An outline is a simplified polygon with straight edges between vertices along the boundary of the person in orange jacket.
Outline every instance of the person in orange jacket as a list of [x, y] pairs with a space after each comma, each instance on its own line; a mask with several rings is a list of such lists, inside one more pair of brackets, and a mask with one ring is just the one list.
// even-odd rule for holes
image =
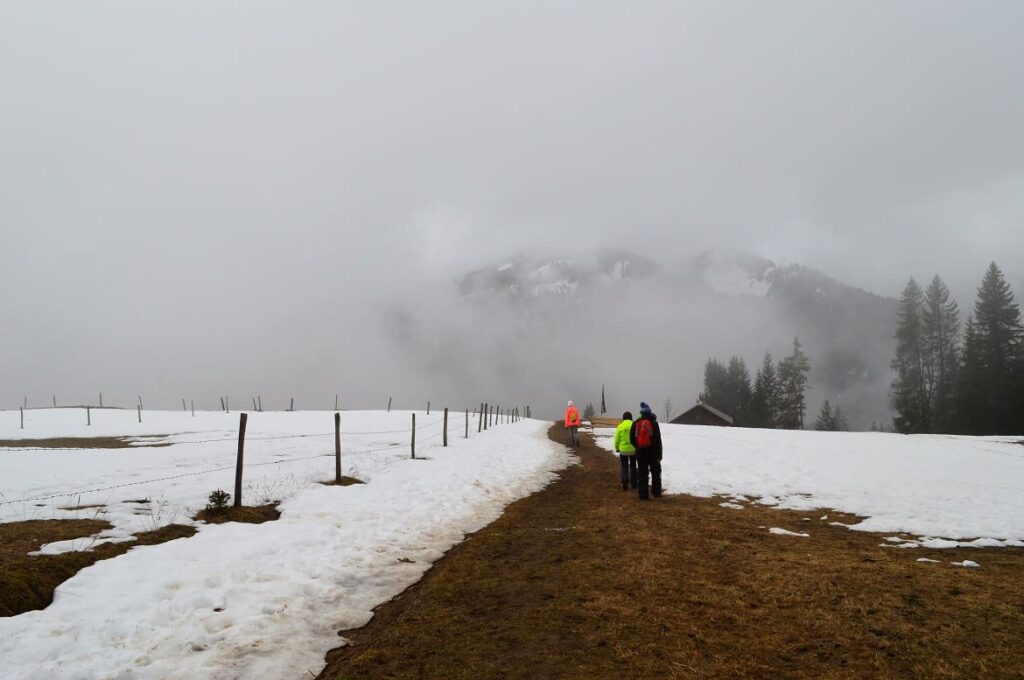
[[578, 430], [581, 423], [581, 419], [580, 414], [574, 403], [570, 400], [566, 409], [564, 423], [565, 428], [569, 430], [570, 436], [570, 442], [573, 447], [579, 448], [579, 437]]

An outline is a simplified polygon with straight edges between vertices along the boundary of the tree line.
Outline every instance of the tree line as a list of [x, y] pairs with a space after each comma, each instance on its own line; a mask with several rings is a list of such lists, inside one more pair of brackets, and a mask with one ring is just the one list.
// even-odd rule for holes
[[[803, 429], [805, 424], [807, 379], [810, 368], [810, 361], [798, 339], [794, 338], [791, 354], [776, 363], [768, 351], [752, 381], [743, 357], [732, 356], [727, 364], [713, 358], [705, 363], [704, 388], [700, 397], [702, 401], [732, 416], [736, 426], [782, 429]], [[816, 429], [846, 429], [846, 419], [838, 407], [834, 408], [826, 401], [815, 423]]]
[[1018, 434], [1024, 433], [1024, 335], [1019, 308], [1000, 268], [993, 261], [988, 268], [979, 287], [973, 311], [961, 329], [958, 306], [942, 279], [937, 274], [925, 290], [911, 277], [899, 299], [896, 335], [896, 351], [891, 365], [895, 375], [891, 388], [891, 403], [897, 414], [893, 421], [896, 430], [903, 433]]

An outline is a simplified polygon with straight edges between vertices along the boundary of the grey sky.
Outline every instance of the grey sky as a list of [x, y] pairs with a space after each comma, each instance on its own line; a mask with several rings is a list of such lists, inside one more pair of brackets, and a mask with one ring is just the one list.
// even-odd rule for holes
[[403, 3], [4, 3], [0, 8], [0, 263], [4, 275], [1, 403], [62, 390], [86, 398], [98, 383], [175, 395], [205, 381], [238, 384], [242, 392], [302, 390], [328, 361], [339, 376], [364, 370], [376, 340], [360, 333], [384, 299], [427, 296], [428, 284], [514, 252], [560, 253], [594, 245], [625, 245], [672, 260], [722, 246], [815, 266], [848, 283], [895, 296], [909, 274], [925, 280], [937, 271], [950, 282], [965, 310], [989, 260], [1001, 263], [1020, 298], [1024, 290], [1024, 77], [1024, 5], [1018, 2]]

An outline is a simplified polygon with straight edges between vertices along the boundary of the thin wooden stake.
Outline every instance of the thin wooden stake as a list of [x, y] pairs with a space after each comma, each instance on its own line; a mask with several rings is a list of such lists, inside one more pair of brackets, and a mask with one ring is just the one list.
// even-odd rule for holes
[[87, 417], [87, 425], [91, 425], [91, 416], [90, 407], [86, 405]]
[[99, 394], [99, 408], [103, 408], [103, 396], [101, 391]]
[[444, 412], [443, 421], [444, 419], [443, 428], [443, 447], [448, 447], [448, 407], [444, 407]]
[[254, 397], [252, 397], [253, 408], [255, 412], [257, 409], [257, 405], [256, 398]]
[[387, 412], [390, 413], [391, 409], [392, 399], [393, 398], [389, 396], [388, 406], [387, 408]]
[[430, 402], [428, 399], [426, 415], [427, 414], [428, 416], [430, 413]]
[[141, 405], [137, 405], [138, 422], [140, 423], [142, 422], [141, 417], [141, 412], [142, 408]]
[[56, 398], [54, 394], [53, 396], [53, 407], [56, 408], [57, 408]]
[[294, 411], [294, 397], [291, 397], [289, 411]]
[[143, 406], [143, 402], [140, 394], [138, 397], [139, 405], [140, 410]]
[[340, 426], [340, 412], [335, 412], [334, 416], [335, 428], [335, 445], [336, 451], [335, 470], [336, 474], [335, 481], [340, 484], [342, 479], [341, 468], [341, 449]]
[[224, 397], [220, 397], [221, 409], [223, 412], [225, 409]]
[[257, 411], [262, 412], [263, 411], [262, 406], [261, 395], [257, 395], [257, 402], [258, 406]]
[[183, 412], [187, 412], [187, 406], [186, 401], [183, 397], [182, 402], [183, 408]]
[[411, 455], [412, 459], [416, 459], [415, 452], [415, 446], [416, 424], [416, 416], [414, 412], [412, 415], [411, 446]]
[[242, 506], [242, 479], [244, 452], [244, 444], [247, 419], [247, 413], [240, 413], [240, 423], [235, 478], [235, 487], [234, 491], [235, 495], [233, 507], [238, 508]]
[[194, 404], [194, 400], [190, 400], [191, 412], [192, 417], [194, 417], [195, 413]]
[[469, 433], [469, 411], [468, 407], [465, 411], [465, 438], [468, 439]]
[[225, 396], [224, 398], [225, 410], [226, 413], [230, 413], [229, 397]]
[[483, 404], [481, 401], [480, 407], [478, 411], [478, 433], [482, 432], [483, 416]]
[[24, 406], [19, 406], [20, 420], [20, 428], [24, 430]]

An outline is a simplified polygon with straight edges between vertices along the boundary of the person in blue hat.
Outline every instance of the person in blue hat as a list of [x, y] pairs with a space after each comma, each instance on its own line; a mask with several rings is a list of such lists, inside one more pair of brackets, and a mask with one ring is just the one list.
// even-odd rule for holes
[[640, 500], [648, 500], [648, 484], [650, 479], [650, 494], [657, 498], [662, 495], [661, 472], [661, 463], [663, 451], [660, 429], [656, 416], [646, 402], [640, 402], [640, 415], [633, 423], [630, 429], [629, 439], [635, 450], [638, 472], [638, 492]]

